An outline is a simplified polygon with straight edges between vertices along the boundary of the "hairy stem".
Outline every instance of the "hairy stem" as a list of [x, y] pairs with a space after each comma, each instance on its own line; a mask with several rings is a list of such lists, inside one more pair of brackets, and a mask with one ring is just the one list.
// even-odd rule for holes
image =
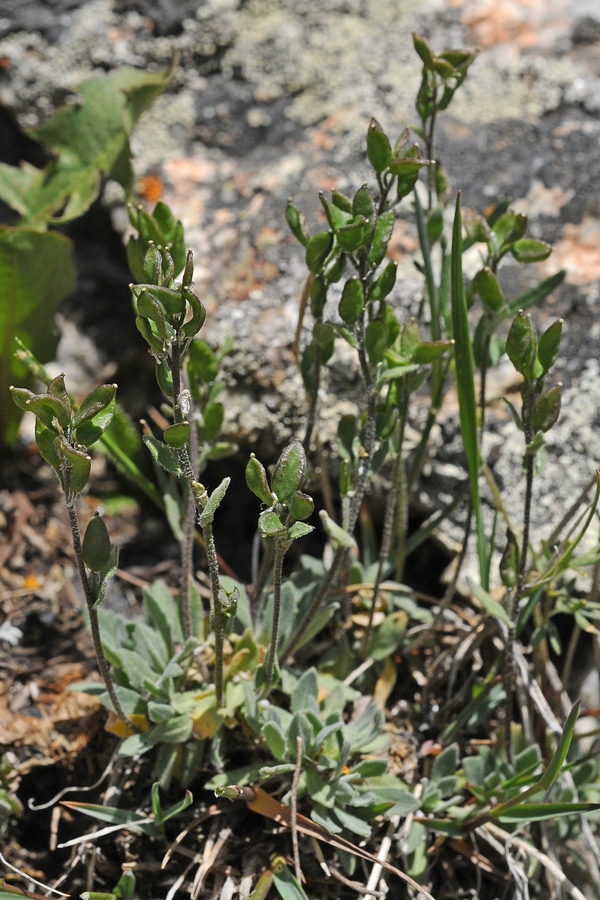
[[509, 764], [514, 766], [514, 750], [511, 731], [515, 675], [515, 648], [517, 623], [525, 581], [529, 541], [535, 454], [529, 448], [534, 436], [531, 424], [531, 416], [534, 399], [534, 387], [530, 382], [523, 397], [523, 420], [525, 431], [526, 453], [526, 485], [523, 520], [523, 535], [517, 584], [513, 596], [509, 598], [509, 612], [511, 623], [509, 630], [505, 670], [505, 690], [506, 694], [505, 713], [505, 722], [507, 757]]
[[[192, 484], [195, 480], [194, 470], [187, 447], [183, 447], [178, 451], [179, 462], [183, 476], [188, 486], [189, 492], [188, 503], [184, 527], [184, 537], [181, 547], [182, 572], [180, 586], [183, 625], [186, 639], [192, 635], [190, 592], [189, 586], [192, 564], [195, 523], [195, 503], [191, 488]], [[184, 419], [181, 403], [182, 367], [182, 358], [179, 331], [177, 331], [171, 347], [171, 368], [173, 387], [173, 411], [175, 424], [180, 424]], [[192, 410], [190, 410], [189, 419], [192, 430], [196, 428]], [[197, 458], [197, 438], [193, 442], [196, 449], [195, 455]]]
[[[201, 525], [203, 534], [211, 587], [211, 616], [215, 638], [215, 689], [217, 708], [221, 708], [223, 704], [223, 644], [224, 634], [222, 605], [219, 594], [220, 590], [219, 567], [218, 559], [211, 521], [206, 521]], [[208, 495], [204, 486], [193, 480], [191, 489], [198, 512], [201, 515], [208, 501]]]
[[219, 595], [220, 588], [219, 571], [216, 550], [212, 528], [212, 523], [208, 523], [203, 526], [203, 533], [206, 543], [206, 549], [211, 587], [211, 608], [215, 638], [215, 688], [217, 708], [221, 708], [223, 704], [223, 648], [224, 634], [222, 606]]
[[311, 440], [317, 418], [317, 413], [318, 397], [320, 385], [321, 369], [321, 346], [315, 343], [315, 355], [313, 365], [313, 380], [308, 416], [305, 433], [303, 441], [303, 446], [306, 454], [310, 454], [310, 448]]
[[405, 426], [406, 398], [406, 388], [404, 388], [403, 407], [402, 413], [396, 429], [396, 453], [392, 475], [392, 487], [386, 504], [383, 533], [379, 553], [377, 574], [372, 596], [368, 622], [362, 642], [360, 652], [363, 657], [366, 653], [371, 635], [374, 615], [386, 564], [390, 553], [394, 532], [394, 525], [396, 521], [396, 511], [398, 504], [403, 508], [399, 517], [404, 528], [400, 535], [396, 574], [398, 580], [398, 566], [400, 553], [402, 560], [400, 572], [403, 568], [406, 531], [406, 475], [402, 451]]
[[100, 673], [102, 677], [116, 714], [129, 729], [137, 730], [125, 713], [116, 694], [116, 686], [111, 674], [110, 667], [104, 653], [99, 626], [97, 610], [94, 605], [96, 600], [90, 584], [83, 556], [78, 518], [76, 509], [74, 505], [67, 504], [72, 540], [80, 579], [84, 592], [89, 615], [92, 639]]
[[266, 671], [266, 679], [263, 694], [268, 695], [272, 685], [279, 638], [281, 603], [281, 592], [283, 561], [289, 543], [277, 540], [275, 546], [273, 569], [273, 612], [270, 644], [265, 665]]

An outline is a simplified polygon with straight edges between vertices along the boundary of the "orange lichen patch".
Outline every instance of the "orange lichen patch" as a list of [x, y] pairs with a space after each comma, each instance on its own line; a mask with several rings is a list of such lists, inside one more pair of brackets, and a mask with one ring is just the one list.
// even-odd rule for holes
[[563, 206], [569, 202], [575, 194], [573, 190], [562, 191], [561, 186], [547, 187], [538, 179], [534, 179], [526, 197], [515, 202], [512, 207], [515, 211], [525, 213], [530, 220], [543, 216], [558, 217]]
[[186, 189], [189, 184], [209, 184], [214, 182], [217, 176], [218, 168], [217, 164], [209, 160], [185, 157], [166, 161], [163, 168], [166, 177], [176, 191]]
[[260, 258], [253, 246], [247, 245], [242, 250], [233, 266], [231, 276], [223, 285], [223, 290], [228, 297], [233, 300], [245, 300], [249, 298], [251, 291], [263, 288], [266, 283], [278, 277], [280, 269], [276, 265]]
[[162, 198], [164, 191], [164, 186], [160, 177], [153, 175], [148, 175], [138, 179], [136, 183], [136, 187], [139, 194], [146, 200], [151, 203], [156, 203]]
[[550, 273], [562, 268], [567, 270], [566, 281], [572, 284], [581, 285], [586, 285], [600, 279], [600, 220], [586, 216], [580, 224], [566, 223], [561, 240], [554, 246], [554, 250], [549, 259], [544, 265], [544, 269]]
[[471, 40], [480, 47], [485, 49], [500, 45], [512, 45], [511, 49], [516, 53], [520, 50], [542, 44], [554, 39], [568, 27], [568, 21], [560, 19], [560, 12], [552, 9], [552, 3], [547, 0], [505, 0], [501, 4], [495, 0], [451, 0], [450, 6], [465, 8], [460, 19], [471, 31]]

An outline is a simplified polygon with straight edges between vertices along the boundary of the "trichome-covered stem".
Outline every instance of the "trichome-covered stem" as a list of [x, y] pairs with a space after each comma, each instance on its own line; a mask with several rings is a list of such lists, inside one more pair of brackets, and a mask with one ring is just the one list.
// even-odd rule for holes
[[[183, 475], [190, 491], [184, 526], [184, 536], [181, 546], [181, 563], [182, 569], [180, 589], [183, 622], [185, 637], [191, 637], [192, 631], [190, 601], [190, 574], [192, 565], [193, 543], [195, 525], [194, 502], [192, 495], [191, 486], [195, 479], [194, 471], [187, 448], [185, 446], [178, 451], [179, 461]], [[174, 423], [179, 424], [184, 421], [181, 399], [182, 358], [179, 332], [176, 332], [171, 351], [171, 366], [173, 389], [173, 407]], [[192, 430], [196, 428], [192, 410], [189, 414]]]
[[95, 598], [89, 580], [84, 561], [77, 512], [75, 506], [71, 504], [67, 504], [72, 540], [80, 579], [84, 592], [89, 615], [92, 639], [99, 669], [116, 714], [129, 729], [137, 730], [125, 713], [116, 694], [116, 688], [110, 671], [110, 667], [104, 653], [100, 633], [97, 610], [95, 606]]
[[512, 739], [511, 728], [515, 675], [515, 669], [514, 648], [517, 637], [516, 633], [520, 604], [524, 589], [529, 541], [535, 454], [530, 448], [534, 436], [531, 424], [531, 416], [534, 399], [534, 390], [532, 385], [528, 384], [527, 389], [524, 393], [523, 408], [523, 418], [526, 447], [525, 459], [526, 481], [523, 521], [523, 536], [516, 588], [510, 602], [510, 608], [509, 612], [511, 624], [509, 629], [505, 676], [506, 705], [505, 710], [505, 722], [507, 758], [510, 765], [514, 765], [514, 749]]
[[273, 611], [270, 646], [265, 664], [266, 674], [265, 686], [263, 692], [266, 696], [271, 689], [278, 646], [280, 623], [281, 601], [281, 592], [283, 560], [289, 544], [283, 541], [276, 541], [273, 568]]
[[[406, 416], [406, 389], [404, 388], [401, 416], [396, 427], [396, 457], [394, 461], [392, 476], [392, 487], [386, 504], [383, 533], [378, 560], [378, 569], [372, 597], [368, 623], [361, 645], [361, 655], [365, 656], [371, 636], [374, 615], [385, 568], [390, 552], [394, 533], [394, 525], [397, 520], [400, 528], [396, 566], [402, 572], [404, 562], [406, 539], [407, 502], [406, 487], [406, 474], [403, 456], [403, 444]], [[400, 510], [396, 521], [396, 509]]]

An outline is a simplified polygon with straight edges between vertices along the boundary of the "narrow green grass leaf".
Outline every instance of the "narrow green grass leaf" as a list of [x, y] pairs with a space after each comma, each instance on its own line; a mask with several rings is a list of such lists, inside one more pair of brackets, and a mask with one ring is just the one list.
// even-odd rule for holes
[[460, 427], [469, 470], [472, 504], [476, 521], [477, 547], [481, 580], [483, 587], [487, 590], [489, 586], [487, 578], [487, 547], [484, 533], [478, 482], [480, 460], [477, 425], [477, 406], [474, 379], [474, 362], [462, 272], [462, 222], [460, 192], [457, 197], [454, 221], [451, 257], [451, 296], [453, 335], [455, 342], [455, 371], [459, 408]]
[[497, 819], [502, 822], [528, 822], [548, 820], [560, 816], [573, 815], [600, 810], [600, 804], [583, 802], [577, 803], [557, 803], [544, 803], [520, 804], [502, 814]]
[[285, 863], [282, 857], [277, 857], [273, 862], [273, 882], [282, 900], [309, 900], [307, 895]]
[[508, 308], [512, 316], [516, 315], [519, 310], [525, 310], [539, 303], [543, 300], [557, 287], [563, 282], [566, 275], [566, 270], [560, 270], [560, 271], [542, 281], [539, 285], [523, 293], [508, 304]]

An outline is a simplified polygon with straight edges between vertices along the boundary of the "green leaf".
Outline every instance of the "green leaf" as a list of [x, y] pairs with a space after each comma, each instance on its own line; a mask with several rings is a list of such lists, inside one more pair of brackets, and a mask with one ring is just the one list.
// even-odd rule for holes
[[527, 291], [520, 295], [508, 304], [508, 307], [511, 315], [515, 315], [520, 310], [526, 310], [532, 306], [538, 304], [563, 282], [566, 276], [566, 270], [561, 270], [543, 281], [537, 286]]
[[296, 522], [289, 528], [287, 536], [289, 540], [296, 540], [309, 534], [314, 530], [314, 527], [303, 522]]
[[294, 205], [289, 198], [286, 210], [286, 219], [290, 229], [302, 246], [307, 247], [310, 239], [310, 236], [306, 227], [305, 218]]
[[339, 245], [342, 250], [348, 253], [352, 253], [358, 249], [365, 241], [365, 228], [367, 221], [361, 216], [351, 223], [340, 228], [337, 233], [336, 237]]
[[175, 715], [175, 710], [169, 704], [161, 703], [157, 703], [153, 701], [149, 701], [148, 706], [148, 715], [151, 722], [157, 724], [167, 721]]
[[163, 436], [165, 444], [175, 449], [181, 449], [187, 444], [190, 439], [191, 429], [189, 422], [186, 421], [169, 426], [164, 432]]
[[332, 811], [333, 817], [338, 820], [343, 827], [360, 836], [366, 838], [371, 837], [372, 828], [368, 823], [349, 812], [338, 805], [335, 805]]
[[150, 435], [143, 435], [143, 441], [153, 457], [162, 468], [171, 473], [177, 475], [181, 474], [178, 455], [176, 450]]
[[541, 788], [547, 791], [550, 789], [558, 776], [566, 760], [573, 736], [581, 705], [581, 701], [579, 699], [573, 706], [567, 718], [557, 747], [547, 768], [539, 782]]
[[78, 493], [82, 491], [88, 481], [91, 468], [91, 458], [88, 454], [75, 449], [66, 440], [61, 434], [55, 441], [55, 446], [60, 457], [70, 464], [70, 473], [66, 487], [74, 493]]
[[552, 251], [552, 246], [544, 241], [525, 238], [523, 238], [514, 242], [511, 248], [511, 253], [518, 262], [529, 263], [544, 261], [548, 258]]
[[380, 265], [386, 255], [388, 243], [391, 237], [393, 229], [395, 216], [394, 210], [392, 209], [383, 213], [378, 217], [368, 256], [368, 262], [374, 268]]
[[[109, 176], [120, 182], [128, 194], [133, 184], [129, 136], [135, 123], [154, 98], [164, 91], [171, 77], [171, 71], [152, 73], [124, 66], [110, 74], [88, 80], [78, 86], [77, 101], [61, 108], [44, 124], [30, 131], [31, 136], [51, 149], [56, 156], [42, 171], [28, 166], [18, 169], [4, 165], [0, 167], [0, 196], [23, 215], [23, 224], [44, 227], [53, 216], [55, 221], [69, 221], [83, 214], [99, 194], [102, 176]], [[20, 195], [16, 203], [15, 193]]]
[[282, 857], [277, 857], [272, 861], [273, 882], [279, 894], [281, 900], [310, 900], [302, 887], [287, 866]]
[[265, 468], [252, 453], [246, 467], [245, 474], [246, 482], [251, 491], [264, 503], [271, 506], [276, 499], [269, 487]]
[[530, 379], [534, 378], [534, 369], [537, 353], [537, 339], [534, 327], [530, 315], [525, 315], [521, 309], [514, 319], [508, 334], [506, 344], [506, 352], [515, 369], [521, 374]]
[[149, 587], [144, 588], [143, 592], [144, 600], [144, 608], [146, 620], [151, 623], [161, 635], [168, 649], [169, 655], [174, 653], [174, 643], [183, 641], [183, 635], [177, 614], [176, 603], [166, 583], [159, 578]]
[[352, 200], [348, 197], [342, 193], [335, 190], [332, 190], [332, 202], [341, 210], [347, 213], [352, 213]]
[[369, 300], [382, 300], [386, 298], [393, 288], [395, 284], [397, 273], [397, 262], [392, 260], [386, 266], [372, 286], [369, 292]]
[[215, 514], [226, 493], [231, 481], [231, 477], [225, 477], [222, 481], [213, 491], [200, 516], [200, 522], [201, 526], [211, 523], [214, 519]]
[[460, 758], [459, 748], [458, 744], [454, 743], [445, 748], [439, 755], [435, 757], [431, 773], [431, 783], [438, 783], [441, 779], [449, 776], [453, 776], [458, 766]]
[[563, 319], [556, 319], [546, 330], [540, 337], [538, 341], [538, 359], [545, 375], [553, 366], [558, 356], [562, 334]]
[[266, 723], [262, 726], [261, 732], [268, 747], [275, 759], [282, 762], [286, 757], [286, 742], [283, 733], [279, 727], [275, 722], [271, 721]]
[[317, 672], [315, 668], [311, 667], [303, 673], [291, 695], [291, 709], [292, 713], [302, 710], [311, 709], [317, 709], [318, 683]]
[[308, 243], [306, 247], [306, 264], [311, 273], [317, 274], [323, 266], [332, 249], [334, 238], [331, 231], [317, 233]]
[[371, 118], [367, 134], [367, 154], [369, 161], [376, 173], [381, 173], [388, 165], [391, 161], [392, 157], [392, 149], [390, 143], [381, 126], [375, 118]]
[[113, 419], [116, 409], [116, 398], [114, 397], [109, 404], [95, 415], [83, 422], [76, 430], [76, 438], [78, 442], [86, 446], [90, 446], [100, 439], [104, 433], [109, 427]]
[[504, 606], [496, 600], [485, 590], [479, 585], [471, 583], [471, 588], [484, 609], [487, 612], [494, 618], [499, 620], [509, 627], [511, 627], [511, 621], [507, 611]]
[[367, 183], [364, 183], [359, 189], [355, 195], [352, 202], [352, 214], [355, 216], [361, 216], [369, 220], [375, 215], [375, 204], [368, 187]]
[[551, 429], [556, 422], [560, 414], [561, 406], [561, 386], [558, 385], [538, 396], [534, 402], [531, 414], [531, 425], [535, 433], [540, 431], [545, 433]]
[[69, 410], [65, 404], [56, 397], [45, 394], [43, 395], [34, 395], [27, 400], [25, 407], [27, 410], [32, 412], [48, 427], [52, 427], [54, 417], [64, 429], [70, 425], [70, 417]]
[[264, 537], [282, 537], [287, 534], [287, 529], [277, 514], [273, 510], [269, 509], [261, 513], [258, 522], [259, 533]]
[[365, 348], [369, 359], [372, 365], [376, 365], [383, 360], [387, 346], [387, 330], [384, 323], [379, 317], [369, 322], [365, 332]]
[[9, 387], [14, 381], [23, 380], [22, 366], [13, 355], [17, 335], [21, 336], [30, 351], [43, 363], [53, 358], [57, 342], [54, 332], [54, 314], [62, 300], [73, 291], [77, 279], [71, 241], [59, 234], [42, 233], [31, 229], [0, 228], [0, 445], [11, 442], [15, 439], [21, 415], [10, 400]]
[[442, 341], [423, 342], [416, 347], [412, 356], [414, 363], [421, 365], [430, 363], [440, 358], [446, 354], [450, 348], [454, 346], [454, 340], [440, 340]]
[[147, 285], [142, 285], [142, 289], [161, 305], [168, 316], [179, 316], [183, 314], [186, 308], [185, 299], [181, 291], [172, 289], [165, 286]]
[[191, 718], [187, 715], [181, 715], [172, 717], [162, 723], [157, 725], [143, 735], [144, 740], [150, 747], [160, 743], [181, 744], [190, 738], [192, 734], [193, 723]]
[[364, 292], [360, 281], [357, 277], [352, 277], [345, 283], [339, 305], [339, 315], [344, 322], [349, 325], [353, 325], [361, 317], [364, 307]]
[[551, 803], [523, 803], [508, 810], [497, 818], [501, 822], [530, 822], [546, 820], [561, 816], [582, 814], [600, 809], [600, 804], [596, 803], [577, 802], [573, 803], [549, 802]]
[[426, 68], [433, 71], [434, 65], [435, 57], [427, 41], [420, 35], [416, 32], [412, 32], [412, 35], [414, 48]]
[[305, 520], [314, 512], [314, 502], [310, 496], [299, 491], [296, 491], [287, 503], [290, 515], [297, 520]]
[[183, 296], [187, 303], [190, 307], [192, 312], [192, 317], [181, 326], [182, 333], [187, 337], [191, 338], [195, 337], [202, 327], [206, 318], [206, 309], [194, 292], [184, 287], [182, 291]]
[[486, 266], [477, 273], [473, 281], [473, 288], [479, 296], [486, 307], [492, 311], [498, 311], [504, 307], [504, 297], [496, 276], [492, 270]]
[[354, 538], [346, 531], [338, 525], [330, 518], [324, 509], [319, 514], [324, 530], [329, 538], [336, 547], [354, 548], [356, 545]]
[[275, 467], [271, 480], [271, 488], [281, 503], [285, 503], [291, 498], [293, 494], [301, 488], [304, 480], [306, 469], [306, 455], [302, 444], [299, 440], [295, 439], [283, 450]]
[[73, 420], [73, 425], [76, 429], [83, 423], [94, 418], [98, 413], [102, 412], [111, 404], [115, 397], [117, 388], [116, 384], [109, 385], [105, 384], [96, 388], [89, 393], [82, 402], [75, 414]]
[[111, 548], [111, 544], [107, 528], [103, 518], [96, 512], [87, 526], [82, 545], [83, 556], [87, 567], [94, 572], [99, 572], [105, 567], [110, 558]]
[[323, 192], [319, 192], [319, 199], [325, 211], [328, 223], [332, 231], [335, 233], [342, 227], [348, 223], [351, 218], [349, 214], [339, 209], [337, 205], [326, 200]]
[[126, 869], [121, 876], [117, 884], [113, 890], [113, 892], [119, 900], [133, 900], [135, 891], [136, 881], [134, 873]]
[[140, 832], [153, 837], [157, 836], [157, 830], [156, 825], [152, 819], [144, 814], [128, 810], [88, 803], [71, 801], [62, 801], [62, 805], [70, 809], [84, 813], [98, 820], [126, 827], [135, 832]]
[[62, 461], [57, 451], [55, 441], [59, 434], [56, 429], [47, 427], [42, 423], [40, 419], [36, 419], [35, 428], [35, 436], [39, 452], [42, 458], [58, 472], [60, 469]]

